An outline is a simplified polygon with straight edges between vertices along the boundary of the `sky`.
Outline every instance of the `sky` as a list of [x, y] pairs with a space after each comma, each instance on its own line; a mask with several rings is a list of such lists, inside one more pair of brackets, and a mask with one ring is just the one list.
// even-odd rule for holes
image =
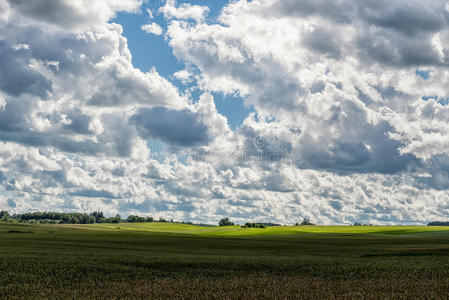
[[216, 1], [134, 0], [0, 0], [0, 209], [15, 213], [37, 211], [91, 212], [100, 209], [108, 216], [133, 214], [212, 224], [225, 216], [241, 224], [247, 221], [292, 224], [306, 217], [319, 224], [421, 224], [449, 218], [449, 7], [448, 1], [404, 0], [251, 0]]

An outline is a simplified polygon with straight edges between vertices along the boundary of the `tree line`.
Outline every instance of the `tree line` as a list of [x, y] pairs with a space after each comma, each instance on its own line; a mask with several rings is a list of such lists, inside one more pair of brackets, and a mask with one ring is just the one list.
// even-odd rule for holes
[[449, 222], [445, 221], [434, 221], [427, 224], [429, 226], [449, 226]]
[[[248, 222], [243, 225], [241, 225], [241, 228], [265, 228], [268, 226], [282, 226], [281, 224], [269, 223], [258, 223]], [[219, 221], [218, 226], [234, 226], [235, 224], [227, 217], [228, 218], [223, 218]], [[303, 220], [301, 223], [297, 222], [296, 221], [295, 226], [314, 225], [316, 225], [314, 223], [310, 221], [311, 220], [307, 218], [303, 218]]]
[[[107, 223], [126, 223], [149, 222], [165, 222], [187, 224], [201, 226], [213, 226], [215, 225], [203, 224], [195, 224], [191, 222], [176, 222], [172, 220], [167, 220], [163, 218], [155, 219], [150, 216], [129, 215], [128, 217], [124, 218], [117, 214], [116, 216], [110, 217], [106, 217], [102, 211], [95, 211], [91, 213], [75, 213], [53, 212], [33, 212], [10, 215], [8, 211], [0, 211], [0, 222], [38, 223], [61, 224], [84, 224]], [[271, 223], [258, 223], [248, 222], [240, 226], [243, 228], [265, 228], [269, 226], [282, 226], [281, 224]], [[236, 225], [228, 218], [224, 218], [219, 221], [218, 226], [231, 226]], [[294, 225], [315, 225], [306, 218], [304, 218], [303, 222]]]
[[[117, 223], [158, 222], [165, 222], [187, 224], [201, 226], [213, 226], [215, 225], [203, 224], [195, 224], [191, 222], [176, 222], [162, 218], [156, 219], [150, 216], [145, 217], [136, 215], [130, 215], [126, 218], [123, 218], [119, 215], [111, 217], [106, 217], [102, 211], [95, 211], [91, 213], [74, 213], [52, 212], [34, 212], [10, 215], [8, 211], [0, 211], [0, 222], [40, 223], [83, 224], [106, 223]], [[282, 226], [281, 224], [269, 223], [256, 223], [248, 222], [240, 226], [243, 228], [262, 228], [274, 226]], [[218, 222], [218, 226], [232, 226], [236, 225], [227, 218], [223, 218]], [[429, 226], [449, 226], [449, 221], [433, 221], [427, 224]], [[296, 222], [294, 226], [315, 225], [309, 218], [303, 218], [302, 222]], [[363, 224], [355, 222], [353, 226], [373, 226], [370, 224]]]
[[7, 211], [0, 211], [0, 221], [6, 222], [37, 223], [50, 223], [73, 224], [83, 224], [106, 223], [119, 223], [126, 222], [130, 223], [139, 222], [170, 222], [162, 218], [156, 220], [152, 217], [144, 217], [135, 215], [131, 215], [124, 219], [119, 215], [112, 217], [106, 217], [102, 211], [96, 211], [89, 214], [87, 213], [73, 213], [51, 212], [34, 212], [10, 215]]

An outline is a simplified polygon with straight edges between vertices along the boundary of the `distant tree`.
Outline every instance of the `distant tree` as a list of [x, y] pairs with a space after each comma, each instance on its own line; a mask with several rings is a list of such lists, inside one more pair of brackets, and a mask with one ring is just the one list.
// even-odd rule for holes
[[96, 211], [92, 213], [91, 212], [91, 217], [92, 215], [95, 219], [95, 222], [98, 223], [103, 223], [105, 218], [103, 212], [101, 211]]
[[115, 217], [110, 217], [105, 219], [105, 223], [118, 223], [122, 222], [121, 216], [117, 214]]
[[302, 225], [316, 225], [312, 222], [311, 222], [309, 218], [303, 218], [303, 221], [299, 224]]
[[[126, 220], [126, 222], [131, 222], [129, 223], [138, 222], [148, 222], [147, 219], [149, 218], [142, 217], [135, 215], [130, 215]], [[153, 219], [150, 216], [151, 220]]]
[[6, 211], [0, 211], [0, 221], [4, 221], [5, 222], [9, 220], [10, 216], [8, 212]]
[[367, 224], [356, 222], [355, 221], [354, 226], [372, 226], [372, 224], [367, 223]]
[[228, 219], [230, 218], [224, 218], [220, 220], [218, 224], [220, 226], [232, 226], [235, 224]]
[[240, 227], [245, 228], [266, 228], [266, 226], [264, 224], [260, 223], [244, 223], [246, 224]]

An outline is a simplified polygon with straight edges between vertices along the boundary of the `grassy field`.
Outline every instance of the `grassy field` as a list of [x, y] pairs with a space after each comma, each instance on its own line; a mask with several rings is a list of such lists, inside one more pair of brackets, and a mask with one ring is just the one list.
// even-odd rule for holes
[[444, 298], [449, 290], [449, 227], [383, 226], [324, 226], [272, 227], [264, 229], [243, 229], [236, 226], [223, 228], [164, 223], [123, 224], [70, 225], [36, 225], [0, 224], [0, 298], [48, 298], [52, 299], [71, 298], [185, 298], [208, 299], [238, 298], [242, 299], [317, 298], [357, 299], [366, 298]]

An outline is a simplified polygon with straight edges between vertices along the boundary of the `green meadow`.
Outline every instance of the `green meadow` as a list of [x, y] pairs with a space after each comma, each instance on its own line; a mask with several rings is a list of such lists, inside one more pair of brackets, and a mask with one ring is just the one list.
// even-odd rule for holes
[[279, 299], [302, 298], [337, 299], [420, 298], [445, 298], [449, 289], [449, 227], [425, 226], [285, 226], [260, 228], [220, 227], [202, 227], [189, 224], [157, 223], [144, 223], [94, 224], [90, 225], [0, 224], [0, 298], [92, 299], [97, 298], [146, 299], [184, 298], [193, 299]]

